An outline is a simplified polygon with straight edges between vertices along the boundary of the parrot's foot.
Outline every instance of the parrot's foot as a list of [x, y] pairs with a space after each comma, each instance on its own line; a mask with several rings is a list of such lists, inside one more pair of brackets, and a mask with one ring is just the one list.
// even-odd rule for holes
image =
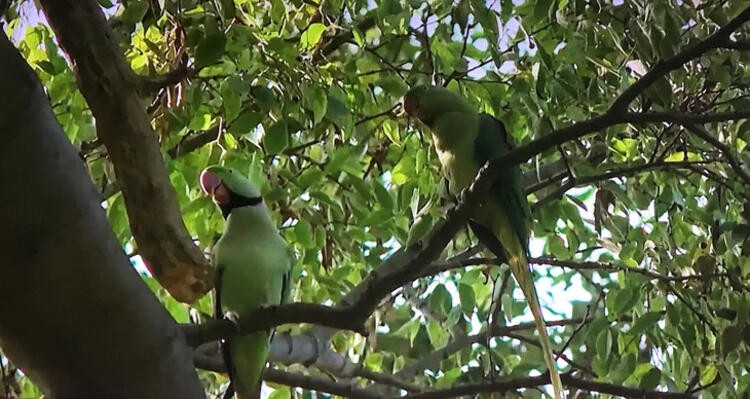
[[239, 333], [240, 330], [239, 319], [239, 315], [235, 312], [227, 312], [224, 314], [224, 318], [232, 322]]

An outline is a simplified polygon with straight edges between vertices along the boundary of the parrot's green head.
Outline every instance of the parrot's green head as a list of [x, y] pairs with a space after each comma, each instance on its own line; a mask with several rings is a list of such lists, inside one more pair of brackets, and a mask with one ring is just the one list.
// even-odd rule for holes
[[420, 85], [412, 88], [404, 95], [402, 102], [404, 112], [410, 116], [419, 120], [429, 127], [432, 127], [437, 118], [447, 113], [458, 112], [467, 112], [472, 113], [476, 112], [472, 106], [462, 97], [458, 94], [446, 88], [442, 87]]
[[227, 218], [233, 209], [248, 206], [256, 206], [262, 203], [262, 198], [259, 190], [244, 176], [235, 169], [219, 166], [210, 166], [202, 171], [200, 178], [201, 189], [208, 195], [210, 195], [222, 212], [224, 218]]

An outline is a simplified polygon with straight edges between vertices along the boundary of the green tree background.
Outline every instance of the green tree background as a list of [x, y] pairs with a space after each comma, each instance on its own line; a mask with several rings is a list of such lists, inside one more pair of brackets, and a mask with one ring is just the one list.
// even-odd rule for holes
[[[204, 323], [211, 312], [210, 272], [189, 238], [206, 254], [223, 226], [220, 214], [198, 188], [198, 174], [208, 164], [223, 163], [243, 171], [259, 184], [283, 235], [298, 253], [294, 301], [318, 305], [291, 305], [259, 321], [242, 321], [250, 330], [284, 322], [273, 342], [265, 392], [270, 398], [381, 397], [420, 398], [542, 396], [548, 380], [528, 309], [506, 267], [487, 257], [463, 224], [464, 210], [477, 201], [495, 169], [521, 162], [534, 215], [532, 254], [541, 299], [569, 397], [748, 398], [750, 352], [749, 243], [750, 223], [748, 152], [750, 101], [748, 2], [548, 0], [535, 1], [311, 0], [122, 1], [72, 2], [65, 13], [50, 1], [4, 3], [5, 31], [44, 85], [55, 117], [88, 168], [113, 231], [150, 289], [179, 324]], [[504, 122], [521, 148], [493, 164], [458, 208], [446, 194], [429, 136], [399, 114], [399, 99], [410, 86], [419, 83], [446, 85]], [[217, 396], [228, 383], [212, 339], [232, 333], [224, 323], [184, 327], [206, 395]], [[4, 394], [39, 397], [40, 390], [3, 357]], [[95, 14], [105, 12], [107, 23], [75, 23], [75, 12]], [[149, 197], [138, 187], [153, 184], [166, 195]], [[493, 287], [502, 296], [493, 304]]]

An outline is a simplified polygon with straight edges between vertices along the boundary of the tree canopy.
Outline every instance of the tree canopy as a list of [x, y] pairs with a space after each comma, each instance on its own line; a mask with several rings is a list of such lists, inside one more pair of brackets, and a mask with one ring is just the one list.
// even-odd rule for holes
[[[217, 162], [240, 170], [258, 184], [280, 230], [297, 254], [293, 303], [241, 317], [243, 332], [280, 325], [273, 342], [263, 391], [271, 398], [429, 398], [521, 396], [541, 397], [549, 382], [529, 310], [507, 267], [486, 253], [465, 225], [467, 215], [502, 168], [521, 163], [534, 220], [531, 243], [532, 267], [568, 397], [727, 398], [750, 396], [750, 175], [747, 145], [750, 140], [750, 25], [750, 1], [454, 0], [290, 0], [66, 1], [4, 2], [5, 31], [45, 87], [53, 113], [99, 189], [110, 227], [142, 279], [179, 324], [195, 352], [195, 364], [207, 396], [219, 395], [228, 383], [214, 340], [236, 333], [230, 323], [210, 321], [212, 271], [204, 257], [223, 228], [221, 215], [197, 185], [201, 169]], [[415, 84], [443, 85], [467, 98], [477, 109], [500, 118], [519, 145], [510, 155], [489, 162], [471, 188], [455, 199], [447, 194], [429, 134], [401, 114], [399, 100]], [[12, 366], [12, 357], [1, 362], [5, 395], [39, 396], [42, 392]]]

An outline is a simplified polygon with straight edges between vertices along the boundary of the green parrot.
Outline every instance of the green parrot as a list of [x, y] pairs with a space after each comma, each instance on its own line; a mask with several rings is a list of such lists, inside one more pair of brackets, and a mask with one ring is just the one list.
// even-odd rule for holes
[[[288, 302], [290, 298], [291, 278], [294, 257], [291, 249], [280, 235], [258, 190], [247, 178], [234, 169], [211, 165], [200, 174], [200, 183], [204, 192], [210, 195], [225, 219], [224, 232], [213, 248], [212, 259], [217, 275], [216, 282], [215, 311], [217, 319], [227, 314], [230, 319], [265, 306], [277, 305]], [[227, 397], [236, 392], [238, 399], [260, 398], [260, 380], [267, 358], [272, 331], [262, 331], [230, 338], [222, 343], [222, 352], [231, 381]]]
[[[502, 122], [487, 114], [479, 113], [461, 96], [443, 87], [415, 86], [406, 93], [402, 102], [404, 112], [426, 125], [432, 133], [434, 144], [451, 193], [457, 195], [472, 182], [480, 168], [489, 160], [507, 154], [514, 146]], [[530, 208], [524, 191], [520, 167], [516, 166], [506, 170], [494, 183], [488, 197], [471, 214], [469, 224], [481, 242], [498, 257], [505, 260], [526, 297], [535, 320], [546, 364], [549, 369], [555, 397], [561, 399], [563, 389], [554, 359], [530, 269], [527, 262], [531, 217]]]

